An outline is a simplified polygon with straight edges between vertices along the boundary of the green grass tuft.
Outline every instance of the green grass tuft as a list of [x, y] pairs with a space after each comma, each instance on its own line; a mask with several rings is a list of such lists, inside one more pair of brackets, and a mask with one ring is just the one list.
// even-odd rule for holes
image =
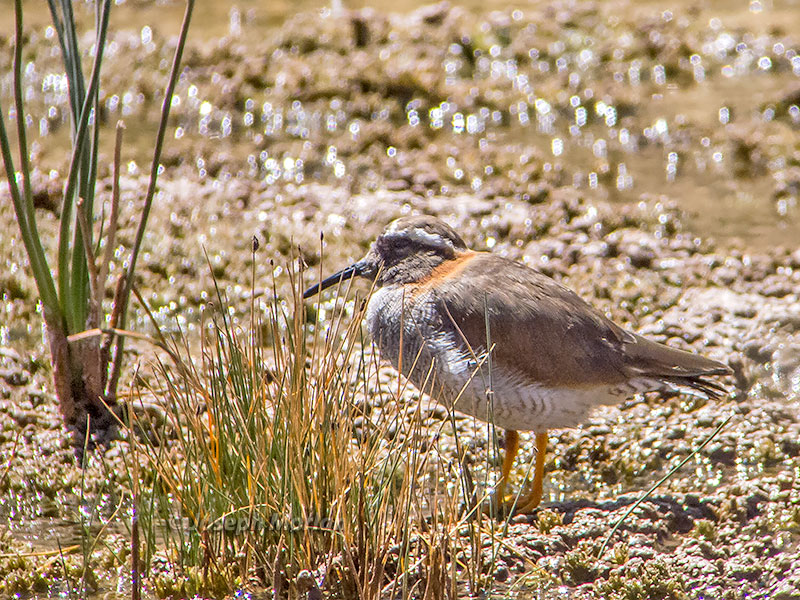
[[[129, 433], [132, 449], [129, 463], [137, 513], [144, 541], [143, 564], [159, 595], [224, 594], [243, 588], [271, 587], [277, 597], [307, 589], [311, 580], [338, 597], [455, 597], [489, 587], [501, 531], [481, 512], [464, 510], [464, 456], [440, 458], [437, 446], [438, 433], [452, 421], [423, 422], [425, 412], [412, 405], [400, 414], [389, 406], [400, 405], [404, 387], [378, 385], [378, 358], [367, 349], [361, 326], [363, 303], [356, 302], [355, 314], [347, 314], [348, 304], [337, 300], [332, 315], [319, 310], [319, 322], [307, 322], [309, 311], [302, 301], [302, 275], [290, 267], [287, 282], [273, 282], [271, 296], [251, 303], [249, 316], [237, 321], [224, 293], [217, 289], [216, 306], [207, 310], [201, 347], [194, 351], [182, 336], [169, 343], [170, 363], [159, 363], [150, 389], [140, 389], [135, 404], [150, 396], [160, 399], [164, 411], [150, 422], [134, 417]], [[282, 285], [290, 290], [284, 298], [275, 291]], [[379, 395], [386, 410], [373, 406]]]

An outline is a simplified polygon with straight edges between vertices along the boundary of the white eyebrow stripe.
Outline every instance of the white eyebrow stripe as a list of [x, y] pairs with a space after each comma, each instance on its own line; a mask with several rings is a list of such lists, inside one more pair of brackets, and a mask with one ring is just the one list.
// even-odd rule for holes
[[432, 234], [419, 227], [415, 227], [410, 229], [406, 229], [401, 231], [387, 230], [383, 235], [388, 238], [398, 238], [405, 237], [411, 241], [419, 242], [427, 246], [438, 248], [447, 248], [451, 250], [455, 250], [453, 243], [448, 239], [438, 234]]

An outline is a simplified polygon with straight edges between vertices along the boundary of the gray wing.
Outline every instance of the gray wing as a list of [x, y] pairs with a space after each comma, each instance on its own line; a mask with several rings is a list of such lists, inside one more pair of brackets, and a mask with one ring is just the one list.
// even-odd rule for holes
[[487, 347], [486, 315], [488, 314], [489, 336], [495, 349], [492, 356], [495, 365], [510, 369], [545, 385], [573, 387], [620, 384], [634, 377], [648, 377], [666, 381], [688, 379], [677, 383], [690, 385], [698, 376], [728, 373], [727, 367], [715, 361], [650, 341], [620, 328], [570, 290], [544, 275], [519, 263], [489, 254], [479, 254], [463, 269], [463, 277], [454, 278], [432, 291], [451, 318], [451, 325], [458, 330], [458, 334], [473, 350]]

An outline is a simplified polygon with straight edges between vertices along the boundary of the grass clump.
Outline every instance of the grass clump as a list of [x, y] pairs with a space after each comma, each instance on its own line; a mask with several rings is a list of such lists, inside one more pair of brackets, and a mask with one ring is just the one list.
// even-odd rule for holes
[[598, 581], [594, 587], [595, 591], [601, 597], [610, 600], [680, 600], [686, 597], [685, 591], [679, 579], [671, 575], [667, 566], [662, 561], [655, 560], [646, 562], [638, 562], [634, 565], [629, 564], [612, 572], [608, 580]]
[[287, 274], [289, 292], [281, 298], [275, 281], [269, 298], [251, 301], [249, 318], [237, 322], [223, 293], [217, 289], [217, 306], [208, 310], [201, 347], [194, 361], [186, 338], [162, 341], [172, 360], [158, 366], [154, 383], [138, 395], [154, 394], [165, 402], [160, 428], [136, 419], [131, 426], [135, 431], [150, 430], [147, 436], [130, 435], [134, 449], [130, 465], [137, 514], [144, 538], [143, 567], [161, 564], [159, 572], [151, 571], [158, 595], [225, 594], [239, 589], [272, 588], [274, 597], [294, 597], [317, 586], [341, 597], [453, 598], [488, 586], [495, 550], [495, 524], [478, 510], [464, 511], [462, 499], [467, 486], [456, 461], [439, 459], [435, 430], [423, 426], [422, 410], [383, 412], [383, 408], [399, 402], [404, 387], [378, 386], [378, 358], [367, 350], [360, 325], [363, 303], [350, 315], [338, 298], [331, 317], [310, 324], [302, 298], [302, 275], [290, 267]]
[[[186, 12], [161, 102], [162, 106], [158, 132], [154, 137], [150, 180], [141, 205], [135, 239], [120, 276], [113, 282], [111, 262], [118, 243], [116, 235], [119, 226], [122, 120], [116, 126], [111, 197], [104, 198], [100, 177], [100, 138], [108, 133], [100, 115], [100, 83], [112, 5], [111, 0], [95, 1], [95, 26], [92, 49], [86, 51], [92, 68], [85, 73], [79, 41], [84, 37], [77, 28], [71, 0], [47, 0], [58, 45], [52, 49], [61, 54], [69, 95], [70, 130], [70, 165], [63, 182], [63, 193], [60, 199], [57, 249], [49, 253], [34, 206], [33, 181], [35, 169], [43, 170], [28, 145], [23, 72], [25, 41], [22, 0], [15, 0], [12, 74], [13, 110], [0, 105], [0, 155], [21, 239], [37, 289], [52, 366], [54, 387], [64, 422], [71, 431], [76, 451], [82, 452], [86, 439], [106, 443], [115, 437], [117, 420], [122, 416], [116, 397], [122, 365], [128, 302], [161, 166], [160, 158], [194, 2], [187, 0]], [[25, 296], [13, 280], [5, 279], [0, 287], [16, 297]], [[107, 220], [100, 205], [106, 199], [111, 207]], [[106, 290], [113, 290], [113, 307], [106, 302]]]
[[537, 525], [541, 533], [548, 534], [556, 527], [563, 525], [563, 515], [555, 511], [548, 509], [543, 509], [539, 511], [537, 518]]
[[623, 542], [617, 542], [612, 549], [611, 553], [610, 560], [613, 564], [620, 565], [624, 565], [628, 560], [630, 556], [630, 548], [628, 544]]
[[587, 545], [583, 544], [567, 553], [565, 557], [564, 569], [565, 581], [572, 584], [578, 585], [596, 580], [598, 572], [597, 567], [597, 560]]
[[695, 537], [703, 539], [710, 542], [716, 541], [718, 533], [717, 524], [710, 520], [702, 519], [695, 522], [692, 534]]

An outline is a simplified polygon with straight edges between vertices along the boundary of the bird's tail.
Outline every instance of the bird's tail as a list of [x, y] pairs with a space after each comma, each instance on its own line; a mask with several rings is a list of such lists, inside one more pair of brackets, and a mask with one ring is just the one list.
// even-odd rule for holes
[[727, 393], [727, 389], [723, 385], [709, 378], [731, 374], [732, 370], [726, 365], [718, 361], [651, 341], [636, 335], [631, 335], [631, 339], [626, 340], [626, 354], [628, 358], [628, 370], [632, 376], [643, 377], [662, 381], [672, 386], [692, 389], [711, 398], [717, 398]]
[[671, 386], [687, 388], [701, 393], [707, 397], [713, 399], [719, 398], [729, 392], [724, 386], [717, 382], [709, 379], [703, 376], [689, 376], [683, 377], [660, 378]]

